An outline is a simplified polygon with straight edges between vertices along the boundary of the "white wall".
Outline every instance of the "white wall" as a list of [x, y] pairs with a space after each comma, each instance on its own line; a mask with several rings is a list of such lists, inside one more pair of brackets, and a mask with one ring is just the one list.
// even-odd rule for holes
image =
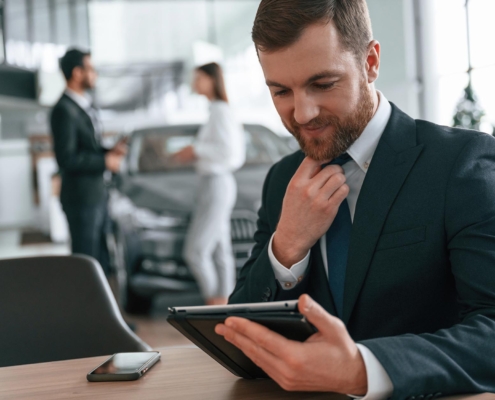
[[[192, 67], [193, 43], [198, 40], [208, 40], [208, 29], [206, 21], [210, 9], [202, 2], [188, 0], [177, 2], [157, 2], [151, 1], [91, 3], [90, 16], [93, 55], [97, 64], [120, 63], [143, 61], [159, 61], [184, 60], [188, 69]], [[383, 91], [387, 98], [413, 117], [420, 117], [418, 85], [416, 66], [413, 0], [368, 0], [375, 38], [382, 44], [382, 57], [381, 74], [376, 87]], [[215, 11], [216, 35], [224, 55], [228, 92], [233, 106], [249, 115], [261, 115], [259, 111], [253, 113], [252, 106], [246, 107], [245, 103], [261, 105], [258, 109], [266, 111], [266, 120], [280, 125], [278, 116], [270, 105], [268, 91], [253, 86], [251, 82], [259, 77], [258, 66], [250, 66], [258, 61], [251, 47], [250, 33], [258, 1], [235, 1], [217, 2]], [[248, 84], [242, 88], [236, 86], [243, 81]], [[237, 98], [236, 93], [242, 93], [242, 98]], [[179, 114], [174, 109], [171, 114]], [[245, 79], [239, 80], [241, 74]], [[192, 29], [184, 29], [185, 25]]]
[[375, 86], [384, 93], [388, 100], [393, 102], [405, 112], [415, 118], [420, 118], [419, 95], [419, 86], [417, 78], [413, 0], [367, 0], [373, 26], [374, 38], [381, 43], [381, 61], [380, 76]]
[[33, 201], [31, 160], [29, 152], [29, 142], [26, 140], [11, 140], [7, 141], [0, 141], [0, 228], [9, 227], [25, 226], [32, 223], [33, 215]]

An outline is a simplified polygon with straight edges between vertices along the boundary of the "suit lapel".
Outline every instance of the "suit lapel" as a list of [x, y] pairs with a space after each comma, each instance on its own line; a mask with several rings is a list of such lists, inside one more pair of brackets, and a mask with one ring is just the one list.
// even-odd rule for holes
[[346, 325], [349, 320], [372, 260], [377, 242], [390, 209], [404, 182], [422, 150], [424, 145], [417, 145], [415, 121], [405, 114], [392, 104], [392, 115], [382, 136], [376, 150], [359, 195], [352, 229], [345, 283], [343, 314], [343, 321]]
[[90, 132], [90, 136], [93, 146], [96, 150], [100, 150], [100, 146], [97, 141], [95, 135], [95, 128], [93, 124], [93, 122], [87, 112], [76, 102], [69, 96], [64, 93], [63, 96], [69, 101], [76, 106], [79, 112], [83, 117], [86, 121], [86, 124]]

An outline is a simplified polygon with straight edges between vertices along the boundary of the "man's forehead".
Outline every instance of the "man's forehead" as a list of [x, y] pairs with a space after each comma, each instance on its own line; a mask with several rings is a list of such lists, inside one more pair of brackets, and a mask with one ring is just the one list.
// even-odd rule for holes
[[92, 60], [90, 55], [87, 55], [83, 57], [83, 65], [87, 66], [91, 66], [92, 64]]
[[[349, 51], [343, 50], [339, 39], [338, 32], [332, 23], [313, 25], [305, 29], [299, 40], [286, 48], [270, 52], [259, 52], [260, 62], [267, 81], [273, 81], [282, 83], [281, 80], [294, 81], [305, 81], [314, 75], [322, 73], [322, 71], [332, 71], [336, 73], [341, 73], [345, 72], [346, 66], [352, 56]], [[288, 84], [291, 82], [286, 82], [283, 84]]]

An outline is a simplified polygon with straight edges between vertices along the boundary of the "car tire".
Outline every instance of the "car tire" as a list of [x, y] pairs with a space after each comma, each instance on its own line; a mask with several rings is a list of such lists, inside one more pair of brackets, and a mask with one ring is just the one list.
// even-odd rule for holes
[[115, 229], [115, 248], [117, 292], [116, 296], [119, 304], [126, 313], [137, 315], [138, 314], [142, 315], [147, 314], [151, 311], [153, 303], [153, 298], [140, 295], [135, 293], [129, 285], [129, 278], [134, 272], [139, 261], [139, 250], [132, 243], [132, 234], [127, 234], [122, 228]]
[[141, 296], [133, 292], [131, 288], [127, 285], [127, 290], [126, 297], [124, 305], [124, 309], [126, 313], [136, 315], [145, 315], [149, 314], [152, 308], [153, 303], [153, 299], [148, 297]]

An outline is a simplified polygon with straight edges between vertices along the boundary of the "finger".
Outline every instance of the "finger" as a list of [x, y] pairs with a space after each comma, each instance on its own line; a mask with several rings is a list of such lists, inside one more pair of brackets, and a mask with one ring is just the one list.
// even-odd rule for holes
[[344, 171], [341, 166], [337, 165], [330, 165], [324, 167], [311, 178], [311, 185], [317, 189], [321, 189], [333, 176], [338, 174], [343, 176], [345, 180]]
[[215, 332], [222, 335], [229, 342], [238, 348], [258, 366], [274, 379], [285, 372], [286, 372], [287, 366], [285, 362], [269, 351], [261, 346], [250, 338], [245, 336], [234, 328], [228, 326], [224, 324], [220, 324], [215, 327]]
[[349, 194], [349, 190], [350, 190], [348, 185], [344, 184], [333, 194], [329, 200], [329, 206], [338, 210], [340, 206], [343, 202], [348, 196]]
[[342, 180], [336, 180], [337, 183], [333, 183], [328, 185], [321, 189], [321, 196], [323, 196], [327, 199], [329, 207], [334, 208], [338, 208], [342, 202], [346, 199], [349, 193], [349, 186], [344, 183], [342, 184], [338, 183]]
[[281, 358], [286, 354], [289, 346], [299, 345], [299, 343], [287, 339], [283, 336], [259, 324], [243, 318], [235, 317], [230, 317], [225, 321], [225, 325], [253, 341], [258, 345], [271, 353]]
[[306, 179], [308, 180], [312, 178], [321, 171], [322, 167], [321, 168], [322, 162], [316, 161], [308, 157], [306, 157], [300, 165], [295, 174], [294, 173], [294, 178], [299, 179]]
[[345, 327], [341, 320], [331, 315], [320, 305], [316, 302], [308, 295], [306, 294], [300, 296], [298, 306], [299, 310], [307, 319], [312, 325], [314, 325], [321, 334], [326, 337], [335, 339], [341, 335], [343, 330], [345, 331]]

